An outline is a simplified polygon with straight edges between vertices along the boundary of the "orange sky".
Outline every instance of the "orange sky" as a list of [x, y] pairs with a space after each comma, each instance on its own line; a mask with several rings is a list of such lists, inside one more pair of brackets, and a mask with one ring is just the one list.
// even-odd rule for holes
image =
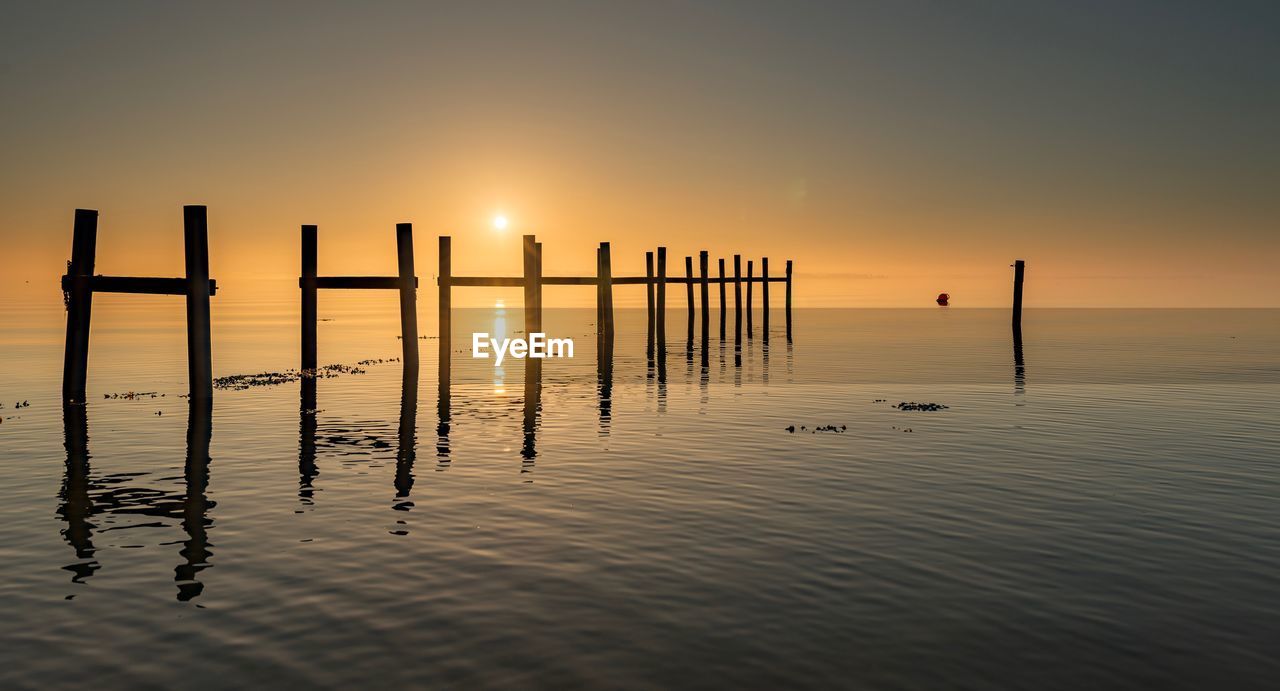
[[[955, 306], [1007, 306], [1012, 259], [1028, 260], [1027, 306], [1280, 306], [1280, 214], [1275, 44], [1248, 14], [1126, 16], [1051, 6], [976, 17], [971, 9], [888, 9], [816, 4], [801, 11], [717, 3], [603, 8], [572, 4], [479, 11], [311, 3], [294, 8], [24, 8], [0, 32], [6, 127], [0, 129], [0, 294], [18, 298], [57, 294], [76, 206], [100, 209], [98, 272], [121, 275], [180, 275], [182, 203], [209, 205], [213, 275], [223, 284], [296, 286], [299, 224], [319, 223], [321, 274], [391, 274], [395, 267], [394, 223], [415, 223], [419, 276], [434, 276], [436, 234], [453, 234], [456, 274], [518, 274], [520, 233], [535, 232], [543, 242], [547, 274], [592, 274], [596, 242], [611, 240], [616, 274], [642, 274], [644, 250], [665, 243], [679, 273], [686, 254], [769, 256], [777, 271], [795, 259], [797, 306], [929, 306], [937, 292], [950, 292]], [[592, 305], [591, 291], [558, 290], [549, 304]], [[464, 291], [456, 301], [492, 302], [486, 291]], [[504, 234], [489, 227], [500, 210], [513, 220]], [[639, 305], [642, 293], [618, 296]]]

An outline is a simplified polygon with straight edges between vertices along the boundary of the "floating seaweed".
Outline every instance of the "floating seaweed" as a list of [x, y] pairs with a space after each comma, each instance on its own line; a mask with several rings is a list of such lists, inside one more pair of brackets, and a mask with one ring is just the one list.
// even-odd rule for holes
[[949, 406], [937, 403], [899, 402], [891, 407], [904, 411], [921, 411], [930, 412], [944, 410], [949, 408]]

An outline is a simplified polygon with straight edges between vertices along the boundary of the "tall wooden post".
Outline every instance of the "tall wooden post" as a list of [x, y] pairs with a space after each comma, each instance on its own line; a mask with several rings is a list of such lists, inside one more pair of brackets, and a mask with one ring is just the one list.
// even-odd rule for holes
[[523, 282], [524, 296], [523, 305], [526, 339], [537, 330], [536, 310], [538, 289], [536, 274], [537, 272], [536, 239], [534, 235], [523, 235]]
[[792, 310], [793, 260], [786, 260], [785, 309], [786, 339], [788, 343], [792, 343]]
[[535, 268], [535, 273], [536, 289], [534, 294], [535, 314], [535, 328], [537, 332], [544, 332], [543, 319], [543, 304], [542, 281], [543, 272], [542, 253], [542, 242], [535, 242], [534, 248], [535, 258], [534, 264]]
[[606, 341], [612, 343], [614, 336], [614, 318], [610, 244], [603, 241], [600, 245], [601, 266], [599, 279], [601, 296], [603, 300], [604, 334]]
[[184, 205], [184, 219], [189, 384], [191, 401], [211, 401], [213, 395], [211, 355], [210, 306], [207, 209], [202, 205]]
[[694, 296], [694, 273], [692, 257], [686, 255], [685, 262], [686, 273], [687, 305], [687, 341], [686, 348], [691, 354], [692, 350], [694, 335], [694, 315], [695, 311]]
[[700, 285], [701, 327], [701, 336], [704, 348], [709, 338], [709, 261], [708, 252], [704, 250], [699, 253]]
[[766, 344], [769, 339], [769, 282], [768, 261], [768, 257], [763, 257], [761, 262], [762, 276], [762, 339]]
[[596, 253], [596, 334], [598, 343], [603, 338], [604, 330], [604, 308], [603, 285], [603, 256], [602, 247], [598, 246]]
[[753, 306], [753, 283], [754, 263], [751, 259], [747, 261], [746, 286], [746, 335], [749, 340], [752, 336], [753, 326], [753, 318], [752, 314]]
[[667, 274], [666, 247], [658, 247], [657, 254], [656, 303], [656, 327], [658, 352], [660, 361], [665, 361], [666, 349], [666, 282]]
[[735, 315], [735, 349], [740, 348], [742, 339], [742, 306], [741, 271], [741, 256], [735, 253], [734, 259]]
[[647, 357], [651, 359], [653, 355], [654, 343], [655, 316], [654, 275], [654, 252], [646, 252], [646, 288], [647, 310], [647, 330], [646, 351]]
[[1022, 319], [1023, 289], [1025, 266], [1024, 260], [1016, 260], [1015, 265], [1012, 325], [1014, 331], [1020, 334]]
[[318, 247], [318, 229], [316, 225], [301, 225], [301, 232], [301, 355], [300, 366], [305, 379], [318, 368], [317, 335], [318, 307], [317, 303]]
[[63, 402], [81, 404], [86, 401], [87, 364], [92, 296], [91, 278], [94, 271], [96, 250], [97, 210], [76, 209], [74, 217], [72, 255], [68, 273], [70, 280], [67, 303], [67, 323], [64, 349]]
[[726, 332], [726, 311], [725, 258], [719, 258], [718, 262], [720, 307], [719, 310], [720, 317], [719, 324], [720, 328], [719, 337], [722, 342], [725, 340]]
[[412, 225], [408, 223], [397, 223], [396, 230], [402, 335], [403, 368], [407, 371], [418, 371], [419, 359], [416, 302], [416, 276], [414, 268], [414, 259], [412, 233]]
[[439, 325], [438, 346], [438, 374], [440, 411], [442, 418], [448, 419], [448, 398], [450, 381], [451, 349], [451, 236], [439, 236], [438, 241], [438, 321]]

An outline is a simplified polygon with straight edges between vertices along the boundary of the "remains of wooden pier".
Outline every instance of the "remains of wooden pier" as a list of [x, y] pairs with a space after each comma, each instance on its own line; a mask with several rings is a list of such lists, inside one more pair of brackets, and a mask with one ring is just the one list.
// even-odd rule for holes
[[212, 399], [211, 333], [210, 328], [210, 297], [216, 294], [216, 282], [209, 277], [207, 210], [205, 206], [184, 206], [185, 278], [128, 277], [95, 275], [96, 241], [98, 211], [77, 208], [74, 219], [72, 253], [67, 274], [60, 279], [66, 302], [67, 318], [62, 396], [64, 403], [85, 403], [92, 300], [93, 293], [118, 293], [180, 295], [186, 296], [188, 360], [190, 396], [193, 400]]
[[709, 339], [709, 285], [713, 283], [720, 285], [721, 303], [721, 339], [725, 338], [725, 293], [727, 284], [733, 283], [735, 292], [735, 346], [740, 347], [742, 339], [742, 315], [741, 284], [762, 283], [764, 324], [763, 339], [768, 341], [769, 282], [785, 282], [787, 299], [785, 305], [787, 342], [792, 341], [791, 297], [792, 261], [788, 259], [786, 276], [770, 278], [767, 271], [768, 258], [762, 258], [763, 274], [759, 277], [741, 277], [741, 255], [734, 255], [734, 275], [728, 278], [724, 272], [725, 260], [719, 259], [720, 273], [718, 278], [709, 276], [709, 258], [706, 250], [699, 253], [699, 274], [695, 276], [692, 255], [685, 258], [685, 277], [667, 276], [667, 247], [657, 247], [657, 270], [654, 274], [654, 252], [646, 252], [646, 272], [644, 276], [613, 276], [610, 244], [604, 241], [598, 245], [595, 276], [544, 276], [542, 272], [542, 245], [534, 235], [524, 235], [522, 239], [524, 274], [516, 277], [482, 276], [456, 276], [452, 274], [451, 236], [439, 236], [439, 377], [443, 400], [449, 381], [451, 346], [451, 295], [454, 287], [523, 287], [525, 333], [542, 332], [542, 287], [546, 285], [572, 285], [595, 286], [597, 293], [596, 335], [602, 346], [611, 348], [614, 337], [613, 288], [617, 285], [646, 285], [647, 322], [650, 328], [646, 351], [653, 355], [655, 331], [659, 357], [665, 358], [666, 328], [666, 285], [685, 284], [688, 313], [687, 350], [692, 353], [694, 338], [695, 306], [695, 286], [699, 288], [702, 312], [701, 333], [703, 344]]
[[396, 229], [398, 272], [396, 276], [318, 276], [318, 227], [314, 225], [301, 225], [301, 274], [299, 281], [301, 292], [301, 369], [304, 379], [313, 376], [318, 365], [317, 355], [317, 301], [319, 289], [398, 290], [400, 300], [402, 354], [403, 368], [417, 372], [419, 364], [416, 298], [417, 278], [414, 272], [412, 223], [398, 223]]

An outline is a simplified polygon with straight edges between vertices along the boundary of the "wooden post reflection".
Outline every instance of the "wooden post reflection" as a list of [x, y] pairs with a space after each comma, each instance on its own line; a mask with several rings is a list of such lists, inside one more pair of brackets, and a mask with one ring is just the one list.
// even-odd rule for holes
[[298, 498], [303, 505], [310, 505], [314, 503], [314, 480], [319, 475], [316, 460], [317, 404], [316, 378], [303, 375], [300, 381], [301, 386], [299, 424], [299, 473]]
[[409, 499], [414, 482], [414, 464], [416, 457], [416, 423], [418, 384], [416, 373], [412, 375], [407, 370], [402, 377], [402, 393], [398, 431], [398, 444], [394, 485], [396, 492], [396, 502], [393, 507], [397, 510], [407, 510], [413, 506], [413, 502]]
[[207, 499], [210, 457], [209, 452], [212, 428], [212, 400], [193, 397], [189, 402], [189, 412], [187, 436], [187, 455], [184, 473], [186, 484], [186, 493], [183, 509], [182, 527], [187, 536], [180, 553], [185, 559], [175, 569], [175, 580], [178, 589], [177, 600], [188, 601], [200, 595], [204, 587], [197, 577], [208, 566], [211, 555], [208, 531], [212, 523], [206, 512], [215, 505]]
[[90, 477], [86, 407], [82, 404], [63, 405], [64, 441], [66, 452], [66, 471], [60, 494], [60, 505], [57, 511], [66, 525], [61, 534], [75, 552], [76, 562], [62, 568], [73, 573], [72, 582], [82, 583], [101, 567], [95, 557], [96, 549], [92, 540], [95, 526], [90, 520], [95, 510], [90, 495]]
[[524, 438], [520, 456], [525, 460], [522, 466], [522, 473], [531, 472], [536, 454], [536, 434], [541, 402], [541, 359], [526, 358], [524, 362], [524, 371], [523, 432]]

